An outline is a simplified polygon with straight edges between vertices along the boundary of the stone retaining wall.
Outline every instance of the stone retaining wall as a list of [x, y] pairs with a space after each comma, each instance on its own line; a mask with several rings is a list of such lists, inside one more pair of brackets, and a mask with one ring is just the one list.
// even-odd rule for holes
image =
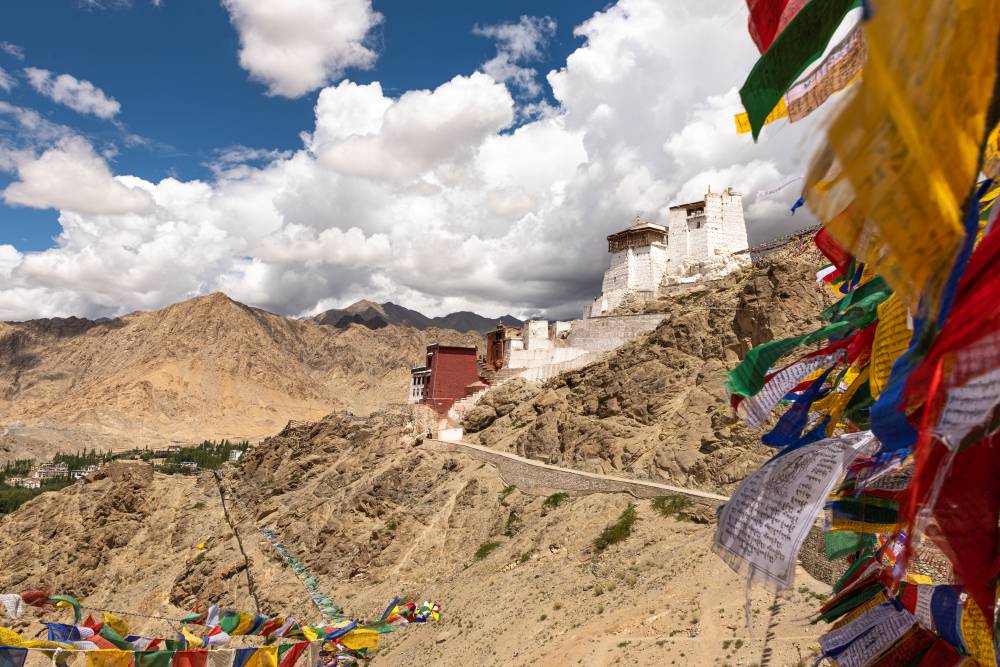
[[605, 352], [613, 350], [634, 338], [652, 331], [667, 317], [667, 314], [651, 314], [595, 317], [579, 320], [574, 320], [567, 341], [570, 346], [593, 352]]

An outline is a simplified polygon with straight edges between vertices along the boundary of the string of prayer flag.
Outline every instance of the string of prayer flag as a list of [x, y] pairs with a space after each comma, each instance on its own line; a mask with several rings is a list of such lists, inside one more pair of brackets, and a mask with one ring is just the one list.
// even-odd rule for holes
[[860, 6], [860, 0], [810, 0], [795, 16], [763, 55], [751, 71], [740, 91], [741, 99], [749, 119], [754, 140], [758, 138], [765, 119], [778, 104], [782, 97], [807, 67], [822, 55], [836, 30], [850, 10]]

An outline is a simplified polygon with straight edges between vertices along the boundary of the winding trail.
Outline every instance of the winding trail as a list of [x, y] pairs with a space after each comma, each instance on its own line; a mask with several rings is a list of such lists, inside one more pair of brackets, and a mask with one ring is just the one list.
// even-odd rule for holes
[[701, 501], [716, 504], [727, 502], [728, 497], [700, 490], [678, 487], [651, 481], [637, 480], [576, 470], [548, 464], [491, 448], [466, 442], [452, 442], [429, 438], [424, 440], [424, 448], [434, 451], [462, 453], [495, 466], [506, 483], [518, 487], [521, 491], [539, 495], [546, 495], [560, 491], [583, 495], [593, 493], [628, 493], [637, 498], [653, 498], [660, 495], [677, 494]]

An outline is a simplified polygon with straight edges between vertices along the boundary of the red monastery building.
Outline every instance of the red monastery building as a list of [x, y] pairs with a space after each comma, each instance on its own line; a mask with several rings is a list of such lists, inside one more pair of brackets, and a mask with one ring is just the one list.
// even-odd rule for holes
[[477, 391], [473, 385], [479, 381], [476, 347], [442, 345], [435, 343], [428, 346], [425, 366], [411, 368], [411, 379], [409, 402], [425, 404], [440, 413], [447, 412], [455, 402]]

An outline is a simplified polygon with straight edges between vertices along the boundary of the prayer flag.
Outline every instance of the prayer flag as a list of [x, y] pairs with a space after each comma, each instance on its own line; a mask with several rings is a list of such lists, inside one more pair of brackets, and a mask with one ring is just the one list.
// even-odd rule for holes
[[272, 645], [255, 648], [246, 648], [236, 649], [232, 667], [277, 667], [277, 646]]
[[787, 92], [784, 98], [790, 122], [796, 122], [803, 119], [818, 108], [832, 96], [856, 82], [860, 77], [866, 53], [862, 29], [858, 26], [832, 50], [823, 63], [807, 76], [793, 85]]
[[765, 119], [778, 103], [783, 95], [807, 67], [822, 55], [829, 41], [848, 12], [853, 8], [860, 6], [860, 0], [812, 0], [803, 7], [755, 65], [740, 91], [741, 99], [748, 115], [754, 140], [758, 137]]
[[119, 635], [123, 637], [129, 634], [129, 625], [125, 620], [114, 615], [108, 612], [103, 612], [103, 618], [104, 624], [114, 630]]
[[151, 651], [134, 651], [134, 667], [171, 667], [171, 659], [174, 654], [174, 651], [158, 650]]
[[[279, 646], [279, 667], [293, 667], [298, 660], [309, 648], [311, 642], [305, 641], [290, 643], [283, 644]], [[311, 664], [307, 667], [313, 667]]]
[[133, 655], [133, 651], [128, 651], [112, 649], [104, 649], [102, 650], [94, 650], [86, 652], [87, 662], [87, 667], [129, 667], [132, 661]]
[[735, 571], [745, 573], [752, 580], [776, 590], [786, 589], [793, 584], [798, 552], [823, 504], [830, 490], [856, 456], [874, 451], [877, 442], [869, 431], [819, 441], [768, 461], [762, 468], [745, 479], [720, 511], [713, 549]]
[[53, 623], [43, 623], [47, 628], [47, 636], [48, 640], [62, 642], [77, 641], [82, 639], [78, 626], [69, 624]]
[[16, 648], [4, 646], [0, 646], [0, 667], [23, 667], [28, 654], [28, 650], [24, 648]]
[[371, 649], [376, 649], [378, 646], [378, 632], [362, 628], [358, 628], [346, 634], [338, 640], [342, 645], [352, 650]]
[[206, 667], [208, 658], [209, 651], [196, 649], [194, 650], [182, 650], [174, 652], [172, 667]]
[[[905, 305], [915, 312], [924, 293], [935, 305], [964, 235], [961, 207], [976, 177], [980, 145], [986, 136], [985, 117], [994, 87], [998, 31], [1000, 27], [1000, 2], [955, 3], [950, 0], [912, 0], [908, 2], [883, 2], [864, 27], [868, 53], [863, 79], [828, 130], [829, 147], [813, 160], [804, 190], [811, 209], [843, 247], [873, 267], [891, 284]], [[941, 63], [962, 63], [962, 68], [942, 67]], [[914, 234], [914, 221], [925, 221]]]
[[[212, 650], [208, 652], [208, 667], [233, 667], [234, 659], [236, 654], [236, 650]], [[309, 667], [317, 667], [316, 663], [312, 663]]]
[[48, 602], [58, 608], [65, 608], [72, 609], [74, 613], [74, 623], [79, 624], [82, 617], [81, 607], [78, 601], [75, 597], [67, 595], [56, 595], [50, 597]]
[[9, 646], [19, 646], [23, 641], [22, 637], [16, 632], [8, 628], [0, 627], [0, 645]]
[[[786, 105], [784, 97], [782, 97], [764, 120], [762, 124], [766, 125], [778, 120], [788, 117], [788, 109]], [[752, 127], [747, 112], [742, 112], [734, 115], [737, 134], [745, 134], [752, 131]]]
[[750, 11], [748, 30], [754, 42], [761, 53], [766, 52], [774, 40], [801, 9], [806, 4], [807, 0], [747, 0], [747, 4]]
[[23, 612], [25, 605], [23, 598], [17, 594], [0, 594], [0, 605], [2, 605], [8, 616], [16, 620], [20, 617]]

